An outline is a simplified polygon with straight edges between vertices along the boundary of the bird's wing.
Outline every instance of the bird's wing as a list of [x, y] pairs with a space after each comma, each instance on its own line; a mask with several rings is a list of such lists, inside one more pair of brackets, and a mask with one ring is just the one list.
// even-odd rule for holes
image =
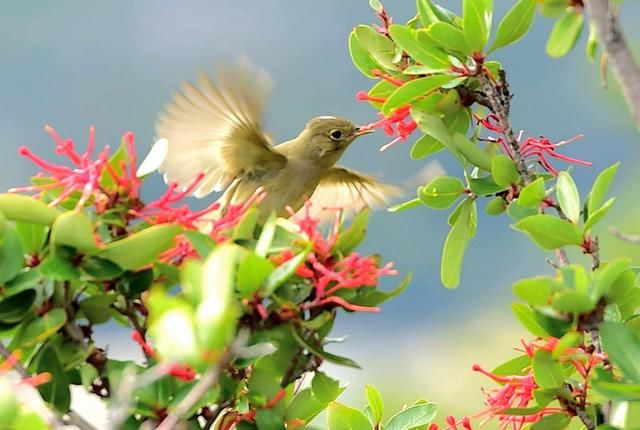
[[166, 181], [175, 181], [181, 186], [186, 186], [201, 172], [206, 175], [194, 191], [195, 197], [202, 197], [211, 192], [224, 190], [240, 173], [255, 174], [265, 170], [281, 168], [286, 164], [287, 158], [275, 150], [261, 127], [262, 114], [270, 86], [270, 80], [266, 72], [253, 68], [247, 60], [239, 62], [238, 67], [221, 67], [216, 84], [204, 73], [199, 73], [197, 86], [186, 82], [158, 118], [156, 126], [157, 137], [167, 139], [166, 147], [158, 150], [167, 150], [159, 169], [164, 173]]
[[322, 209], [330, 209], [339, 208], [343, 209], [346, 215], [350, 216], [366, 207], [374, 209], [385, 206], [393, 199], [401, 195], [401, 190], [394, 186], [380, 182], [376, 178], [339, 166], [332, 168], [320, 182], [310, 198], [314, 215], [323, 219], [332, 216], [330, 212]]

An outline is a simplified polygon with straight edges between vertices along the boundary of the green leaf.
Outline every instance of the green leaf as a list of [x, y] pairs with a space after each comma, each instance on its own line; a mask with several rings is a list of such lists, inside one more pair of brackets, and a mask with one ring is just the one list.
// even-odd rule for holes
[[384, 402], [382, 397], [380, 393], [377, 388], [372, 385], [367, 384], [365, 387], [366, 396], [368, 404], [371, 410], [375, 425], [380, 424], [384, 413]]
[[500, 154], [493, 157], [491, 161], [491, 172], [496, 183], [501, 186], [508, 186], [512, 184], [518, 184], [520, 181], [520, 176], [514, 162], [508, 156]]
[[457, 155], [457, 150], [453, 142], [453, 138], [449, 132], [446, 125], [439, 115], [434, 114], [414, 107], [411, 110], [412, 117], [424, 133], [433, 137], [452, 152], [454, 156]]
[[540, 337], [548, 337], [549, 335], [545, 327], [541, 324], [534, 311], [528, 306], [524, 304], [520, 303], [512, 303], [512, 310], [517, 318], [524, 327], [535, 336]]
[[39, 352], [36, 368], [38, 373], [49, 372], [51, 375], [50, 381], [44, 384], [38, 386], [38, 390], [46, 402], [54, 406], [55, 409], [61, 413], [66, 413], [69, 409], [71, 402], [71, 397], [68, 378], [66, 373], [60, 362], [57, 354], [53, 347], [48, 346]]
[[491, 157], [476, 144], [461, 133], [455, 132], [453, 136], [453, 143], [455, 148], [464, 158], [475, 166], [487, 171], [491, 171], [492, 165]]
[[62, 247], [57, 249], [55, 254], [51, 254], [42, 261], [38, 267], [43, 276], [47, 277], [53, 280], [67, 281], [77, 279], [81, 274], [77, 266], [69, 260], [75, 257], [75, 252], [69, 248]]
[[37, 296], [35, 289], [26, 289], [8, 297], [4, 298], [0, 301], [0, 322], [11, 324], [20, 322], [33, 307]]
[[383, 7], [379, 0], [369, 0], [369, 6], [377, 13], [382, 11], [383, 9]]
[[560, 172], [556, 184], [556, 194], [560, 207], [569, 220], [574, 223], [578, 222], [580, 215], [580, 199], [578, 191], [574, 181], [567, 172]]
[[503, 213], [506, 209], [506, 202], [501, 196], [497, 196], [491, 200], [487, 205], [485, 209], [486, 214], [494, 216]]
[[337, 240], [334, 249], [340, 252], [344, 255], [350, 254], [365, 238], [366, 233], [370, 217], [371, 211], [367, 209], [364, 209], [359, 212], [351, 222], [348, 228], [340, 232]]
[[375, 69], [380, 69], [384, 68], [375, 61], [358, 39], [354, 30], [350, 33], [348, 41], [349, 51], [353, 63], [360, 72], [371, 78], [375, 78], [375, 76], [370, 72]]
[[539, 177], [522, 188], [517, 201], [520, 206], [527, 208], [538, 208], [544, 199], [545, 197], [545, 182], [543, 177]]
[[594, 276], [594, 280], [592, 290], [592, 299], [594, 302], [598, 302], [602, 296], [607, 296], [615, 282], [629, 269], [630, 261], [625, 257], [621, 257], [598, 269]]
[[617, 198], [613, 197], [607, 201], [599, 208], [594, 211], [589, 213], [587, 220], [584, 225], [585, 232], [591, 230], [595, 225], [597, 223], [607, 214], [609, 210], [615, 202]]
[[291, 332], [294, 338], [299, 345], [307, 349], [311, 353], [329, 362], [349, 367], [357, 368], [361, 368], [357, 363], [352, 360], [348, 358], [335, 355], [321, 349], [321, 348], [311, 344], [301, 336], [293, 325], [291, 325]]
[[4, 234], [0, 235], [0, 285], [12, 279], [18, 274], [24, 263], [24, 252], [18, 235], [12, 227], [6, 226]]
[[590, 217], [597, 209], [601, 207], [602, 203], [615, 176], [620, 163], [618, 162], [602, 171], [597, 177], [591, 189], [587, 202], [587, 210]]
[[244, 214], [236, 226], [234, 227], [232, 237], [235, 240], [248, 240], [253, 238], [254, 231], [259, 219], [260, 215], [260, 211], [255, 207], [250, 207]]
[[274, 270], [275, 266], [271, 261], [264, 257], [259, 256], [250, 251], [240, 263], [237, 270], [237, 288], [243, 297], [249, 297], [261, 287], [263, 283]]
[[264, 224], [259, 238], [256, 244], [255, 249], [255, 254], [261, 257], [265, 257], [268, 255], [276, 230], [276, 216], [275, 212], [272, 212]]
[[535, 14], [536, 6], [535, 0], [519, 0], [507, 13], [499, 23], [495, 40], [490, 51], [498, 49], [511, 44], [523, 37], [529, 30], [533, 22]]
[[16, 221], [15, 224], [15, 229], [19, 237], [21, 245], [26, 253], [33, 254], [40, 252], [46, 241], [48, 228], [44, 225], [30, 222]]
[[394, 24], [390, 26], [389, 31], [392, 38], [407, 54], [417, 62], [434, 70], [434, 71], [441, 70], [442, 71], [450, 69], [451, 64], [446, 53], [432, 43], [427, 43], [423, 40], [418, 41], [418, 32], [404, 25]]
[[319, 371], [316, 371], [311, 385], [313, 394], [322, 402], [328, 403], [336, 399], [340, 392], [340, 386], [338, 381], [328, 376], [324, 373]]
[[405, 409], [392, 416], [385, 427], [386, 430], [409, 430], [421, 426], [427, 426], [432, 422], [436, 415], [437, 411], [437, 406], [433, 403], [419, 403]]
[[417, 9], [424, 26], [426, 27], [430, 24], [441, 21], [453, 23], [457, 17], [450, 11], [434, 3], [430, 0], [417, 0]]
[[460, 279], [460, 273], [465, 252], [472, 235], [472, 214], [475, 207], [475, 202], [471, 200], [465, 200], [461, 207], [461, 211], [445, 240], [441, 263], [441, 280], [444, 286], [448, 288], [454, 288], [458, 286]]
[[109, 260], [97, 257], [91, 257], [87, 258], [84, 258], [81, 263], [81, 267], [87, 274], [96, 279], [112, 279], [117, 277], [123, 273], [123, 269], [122, 269], [114, 263]]
[[558, 414], [548, 415], [543, 417], [532, 425], [530, 430], [563, 430], [567, 428], [570, 423], [571, 419], [566, 414], [562, 413], [556, 413]]
[[451, 50], [458, 51], [466, 55], [470, 54], [471, 51], [463, 33], [460, 29], [453, 25], [445, 22], [437, 22], [430, 25], [427, 31], [430, 37], [444, 47]]
[[69, 246], [79, 251], [84, 254], [91, 255], [97, 252], [98, 247], [94, 237], [94, 229], [91, 221], [85, 213], [81, 212], [70, 211], [62, 214], [55, 219], [51, 228], [51, 242], [58, 246]]
[[618, 367], [624, 376], [634, 383], [640, 383], [640, 339], [629, 326], [619, 323], [607, 322], [603, 322], [600, 327], [600, 334], [604, 350], [607, 354], [609, 359]]
[[464, 35], [468, 45], [472, 52], [482, 52], [488, 40], [491, 26], [493, 6], [493, 0], [463, 0], [463, 8], [462, 23]]
[[355, 35], [361, 46], [375, 61], [385, 68], [393, 70], [397, 68], [394, 63], [395, 53], [395, 44], [388, 38], [379, 33], [371, 27], [363, 25], [359, 25], [354, 28]]
[[369, 287], [367, 292], [357, 296], [349, 301], [353, 304], [361, 306], [373, 307], [385, 302], [392, 298], [397, 296], [403, 292], [407, 288], [411, 281], [412, 277], [412, 273], [409, 273], [397, 287], [392, 290], [387, 292], [377, 288]]
[[199, 231], [189, 230], [185, 230], [183, 233], [192, 245], [198, 254], [203, 258], [207, 258], [210, 253], [216, 246], [216, 242], [207, 234], [203, 233]]
[[388, 211], [393, 213], [398, 212], [400, 212], [417, 207], [419, 207], [422, 203], [420, 199], [416, 198], [402, 203], [400, 203], [392, 206], [387, 209]]
[[306, 423], [308, 423], [323, 410], [327, 407], [327, 403], [319, 401], [313, 394], [310, 388], [306, 388], [299, 391], [287, 408], [285, 415], [286, 421], [291, 421], [294, 419], [298, 419], [302, 420]]
[[20, 346], [22, 348], [26, 348], [37, 344], [54, 335], [67, 321], [67, 316], [65, 310], [58, 308], [54, 308], [38, 318], [31, 321], [25, 328], [25, 333]]
[[352, 408], [337, 402], [333, 402], [329, 404], [327, 411], [327, 422], [329, 430], [371, 430], [372, 426], [367, 417], [359, 409]]
[[540, 214], [527, 217], [515, 224], [514, 228], [525, 233], [542, 249], [551, 250], [567, 245], [578, 245], [582, 244], [583, 238], [582, 232], [579, 228], [569, 221], [545, 214]]
[[122, 268], [128, 270], [136, 270], [154, 261], [163, 252], [174, 247], [174, 238], [183, 230], [180, 226], [165, 224], [152, 226], [132, 235], [120, 240], [109, 243], [95, 255], [109, 260], [115, 263]]
[[546, 45], [546, 51], [548, 55], [554, 58], [558, 58], [564, 56], [572, 49], [579, 37], [583, 27], [584, 18], [584, 14], [576, 9], [572, 9], [567, 12], [555, 22]]
[[495, 194], [506, 190], [510, 187], [506, 186], [498, 185], [491, 176], [487, 176], [482, 178], [471, 178], [469, 181], [469, 187], [472, 192], [480, 196], [494, 195]]
[[298, 254], [290, 260], [275, 268], [267, 278], [264, 283], [263, 294], [264, 297], [268, 297], [274, 292], [290, 278], [294, 275], [297, 269], [306, 259], [308, 254], [311, 249], [309, 247]]
[[453, 79], [453, 76], [445, 75], [432, 75], [425, 77], [416, 79], [409, 81], [395, 90], [387, 99], [382, 108], [383, 115], [387, 116], [396, 109], [412, 102], [417, 99], [428, 95]]
[[592, 385], [596, 391], [610, 399], [628, 401], [640, 400], [640, 384], [634, 384], [622, 383], [615, 381], [612, 374], [600, 368], [596, 368], [596, 377], [591, 379]]
[[514, 199], [507, 207], [507, 213], [510, 217], [516, 221], [519, 221], [528, 217], [539, 214], [539, 210], [535, 208], [525, 207], [521, 206], [518, 202], [519, 199]]
[[453, 205], [458, 198], [465, 193], [465, 187], [463, 183], [459, 178], [444, 176], [435, 178], [423, 187], [419, 187], [419, 197], [424, 205], [436, 209], [445, 209]]
[[576, 347], [583, 342], [584, 336], [582, 333], [572, 332], [568, 332], [562, 337], [555, 347], [552, 352], [552, 356], [555, 360], [560, 359], [567, 349]]
[[93, 324], [100, 324], [109, 320], [113, 314], [111, 306], [116, 298], [116, 295], [99, 295], [90, 297], [79, 302], [79, 306], [86, 318]]
[[565, 290], [555, 296], [552, 303], [553, 308], [561, 312], [567, 312], [579, 315], [586, 313], [594, 309], [595, 305], [586, 293], [573, 290]]
[[513, 291], [516, 296], [532, 305], [536, 305], [543, 306], [547, 304], [552, 293], [555, 289], [559, 288], [558, 282], [553, 278], [540, 276], [531, 278], [522, 279], [516, 282], [512, 287]]
[[61, 213], [60, 211], [33, 197], [19, 194], [7, 193], [2, 193], [0, 196], [0, 211], [10, 220], [30, 222], [47, 225], [51, 225], [57, 216]]
[[491, 373], [504, 376], [521, 375], [528, 373], [528, 369], [531, 364], [531, 358], [527, 354], [523, 354], [523, 355], [516, 357], [505, 362], [499, 365], [493, 369]]
[[257, 411], [255, 419], [258, 430], [285, 430], [285, 424], [284, 424], [281, 416], [277, 412], [272, 409], [261, 409]]
[[547, 389], [562, 387], [565, 380], [564, 372], [560, 363], [553, 358], [550, 352], [542, 350], [537, 350], [533, 358], [532, 363], [534, 377], [536, 382], [540, 388]]

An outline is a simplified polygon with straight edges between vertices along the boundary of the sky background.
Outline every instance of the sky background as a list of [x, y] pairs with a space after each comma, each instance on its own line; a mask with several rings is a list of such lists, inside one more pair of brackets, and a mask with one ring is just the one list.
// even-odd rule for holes
[[[266, 126], [279, 142], [294, 137], [313, 115], [342, 115], [362, 124], [375, 120], [375, 112], [366, 104], [355, 100], [354, 94], [373, 85], [351, 65], [346, 37], [355, 25], [376, 21], [365, 0], [283, 0], [266, 2], [227, 0], [104, 2], [24, 0], [5, 4], [0, 19], [0, 149], [0, 189], [26, 184], [36, 169], [16, 152], [23, 143], [47, 159], [53, 158], [53, 143], [43, 131], [44, 124], [51, 124], [61, 136], [74, 138], [82, 148], [90, 125], [96, 125], [97, 143], [115, 146], [124, 132], [134, 131], [140, 155], [152, 144], [155, 117], [184, 79], [194, 79], [197, 69], [212, 70], [216, 63], [232, 61], [244, 54], [269, 71], [276, 83], [266, 116]], [[510, 229], [507, 217], [490, 218], [481, 212], [478, 232], [467, 252], [461, 284], [457, 290], [444, 290], [439, 281], [440, 254], [449, 212], [420, 208], [398, 214], [375, 212], [362, 252], [382, 254], [385, 260], [393, 260], [402, 274], [414, 272], [414, 280], [403, 295], [384, 305], [380, 315], [341, 315], [333, 333], [350, 337], [331, 351], [352, 357], [364, 367], [359, 372], [330, 366], [327, 370], [351, 384], [341, 399], [357, 406], [364, 403], [363, 385], [370, 382], [380, 387], [392, 407], [423, 397], [440, 403], [449, 413], [472, 413], [482, 408], [480, 387], [492, 384], [470, 371], [476, 361], [491, 368], [509, 355], [523, 333], [509, 310], [512, 283], [521, 277], [550, 272], [545, 253], [535, 248], [523, 235]], [[620, 185], [637, 179], [638, 138], [612, 81], [608, 92], [601, 89], [597, 64], [588, 63], [584, 54], [584, 37], [566, 59], [550, 60], [543, 49], [552, 21], [537, 15], [533, 30], [517, 45], [500, 51], [496, 57], [506, 68], [513, 93], [512, 125], [531, 136], [544, 135], [556, 141], [584, 133], [585, 139], [565, 148], [564, 153], [594, 162], [594, 168], [577, 167], [574, 174], [580, 188], [586, 191], [598, 172], [618, 160], [624, 160], [612, 192], [620, 194], [618, 205], [605, 223], [634, 228], [625, 213], [636, 204], [633, 188]], [[388, 140], [380, 132], [357, 141], [344, 156], [341, 164], [377, 175], [392, 183], [405, 184], [433, 160], [412, 161], [409, 157], [410, 144], [399, 145], [382, 154], [377, 149]], [[135, 353], [126, 333], [110, 327], [98, 331], [98, 341], [108, 345], [110, 354], [120, 359]], [[623, 21], [629, 40], [638, 40], [639, 5], [624, 3]], [[414, 1], [384, 1], [395, 22], [404, 22], [415, 13]], [[157, 176], [145, 184], [145, 196], [160, 195], [164, 186]], [[433, 158], [452, 175], [460, 174], [448, 154]], [[605, 257], [624, 248], [604, 237]], [[496, 16], [501, 17], [514, 1], [496, 0]], [[442, 4], [456, 10], [461, 2], [442, 0]], [[392, 288], [399, 278], [383, 281], [385, 288]]]

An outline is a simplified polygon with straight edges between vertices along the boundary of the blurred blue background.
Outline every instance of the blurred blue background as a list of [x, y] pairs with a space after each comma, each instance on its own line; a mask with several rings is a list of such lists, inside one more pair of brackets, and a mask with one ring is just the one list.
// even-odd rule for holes
[[[83, 146], [90, 125], [96, 125], [98, 143], [116, 145], [124, 131], [133, 130], [141, 156], [152, 142], [154, 119], [182, 80], [194, 78], [197, 68], [211, 70], [217, 62], [233, 61], [243, 53], [270, 72], [276, 83], [266, 118], [267, 127], [280, 142], [296, 135], [311, 116], [343, 115], [363, 124], [375, 120], [375, 112], [365, 103], [355, 101], [355, 92], [368, 89], [373, 84], [352, 66], [347, 49], [347, 36], [355, 24], [376, 22], [366, 0], [284, 1], [263, 2], [194, 0], [178, 2], [104, 2], [24, 0], [5, 4], [0, 19], [0, 148], [0, 188], [27, 184], [36, 168], [17, 154], [18, 146], [25, 144], [47, 159], [53, 159], [53, 143], [41, 128], [48, 123], [64, 137], [71, 137]], [[329, 366], [327, 371], [351, 383], [342, 400], [358, 405], [364, 402], [363, 385], [370, 382], [380, 387], [394, 408], [421, 396], [440, 403], [448, 411], [456, 414], [477, 412], [483, 403], [479, 387], [492, 384], [470, 371], [476, 361], [490, 368], [509, 355], [523, 333], [509, 310], [512, 282], [521, 277], [550, 272], [543, 252], [536, 249], [524, 236], [508, 228], [508, 218], [480, 216], [478, 233], [469, 248], [459, 289], [446, 291], [439, 282], [440, 251], [447, 229], [447, 211], [420, 209], [396, 214], [376, 211], [362, 252], [380, 253], [403, 273], [414, 272], [414, 281], [403, 295], [384, 305], [381, 314], [341, 315], [333, 334], [350, 337], [331, 351], [353, 357], [364, 367], [360, 372]], [[619, 184], [637, 179], [638, 137], [612, 81], [608, 91], [602, 91], [597, 64], [589, 64], [584, 55], [584, 39], [566, 59], [550, 60], [543, 50], [552, 22], [538, 15], [534, 27], [521, 43], [499, 52], [514, 93], [512, 118], [515, 129], [524, 128], [527, 135], [544, 135], [558, 141], [582, 133], [586, 138], [563, 149], [566, 154], [594, 162], [594, 168], [575, 168], [577, 184], [586, 191], [599, 170], [619, 160], [623, 160], [614, 192], [621, 194], [616, 210], [606, 221], [631, 228], [623, 216], [636, 202]], [[379, 132], [354, 144], [342, 160], [344, 165], [379, 175], [389, 182], [408, 183], [431, 160], [415, 162], [408, 157], [411, 141], [381, 154], [377, 149], [388, 139]], [[98, 338], [116, 358], [137, 354], [126, 333], [109, 328], [99, 331]], [[414, 1], [385, 1], [385, 5], [397, 23], [409, 19], [415, 11]], [[638, 6], [624, 4], [623, 20], [630, 41], [638, 38]], [[145, 183], [145, 195], [154, 197], [164, 189], [159, 177]], [[438, 163], [452, 175], [459, 174], [448, 155], [437, 155]], [[513, 1], [497, 1], [497, 17], [501, 17]], [[457, 11], [458, 0], [441, 2]], [[383, 286], [391, 288], [399, 279], [384, 280]]]

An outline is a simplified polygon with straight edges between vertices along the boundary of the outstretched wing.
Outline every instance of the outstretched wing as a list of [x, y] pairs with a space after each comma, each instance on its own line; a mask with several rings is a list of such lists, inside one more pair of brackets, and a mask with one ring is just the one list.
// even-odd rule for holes
[[342, 208], [348, 216], [352, 215], [366, 207], [374, 209], [388, 205], [391, 200], [398, 197], [402, 194], [400, 189], [394, 186], [380, 182], [376, 178], [339, 166], [332, 168], [320, 182], [311, 197], [312, 209], [315, 215], [323, 219], [332, 215], [327, 211], [321, 211], [326, 208]]
[[195, 197], [202, 197], [214, 191], [223, 191], [239, 174], [258, 174], [264, 170], [280, 168], [286, 164], [286, 157], [275, 150], [262, 130], [261, 120], [271, 81], [265, 71], [253, 68], [246, 59], [239, 62], [238, 66], [221, 68], [215, 83], [204, 73], [199, 74], [197, 84], [184, 83], [181, 92], [175, 95], [157, 121], [156, 134], [159, 139], [165, 138], [167, 143], [157, 150], [166, 152], [159, 170], [164, 173], [166, 181], [175, 181], [181, 186], [186, 186], [201, 172], [206, 175], [194, 192]]

